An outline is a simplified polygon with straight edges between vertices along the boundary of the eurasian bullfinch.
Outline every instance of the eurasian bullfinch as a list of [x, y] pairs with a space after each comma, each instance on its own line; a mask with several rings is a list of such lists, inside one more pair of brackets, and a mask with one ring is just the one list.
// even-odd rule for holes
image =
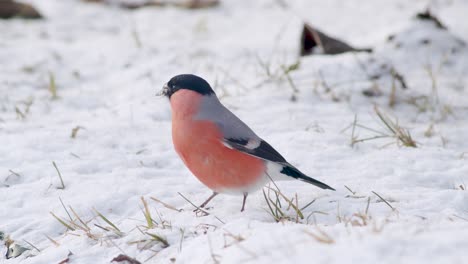
[[214, 192], [200, 207], [206, 206], [210, 200], [219, 193], [243, 194], [242, 213], [248, 193], [261, 188], [268, 182], [273, 180], [296, 179], [309, 183], [324, 189], [334, 190], [333, 188], [304, 174], [285, 160], [286, 159], [265, 141], [254, 133], [250, 128], [235, 115], [220, 103], [215, 93], [207, 81], [197, 76], [189, 74], [182, 74], [174, 77], [164, 86], [161, 94], [169, 98], [172, 111], [172, 139], [176, 151], [189, 170], [205, 185]]

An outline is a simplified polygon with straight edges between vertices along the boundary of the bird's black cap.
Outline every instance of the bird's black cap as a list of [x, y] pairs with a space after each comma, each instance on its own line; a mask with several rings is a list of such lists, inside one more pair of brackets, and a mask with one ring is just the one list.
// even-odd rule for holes
[[179, 90], [184, 89], [193, 91], [198, 93], [202, 95], [208, 95], [215, 94], [209, 83], [202, 78], [192, 74], [182, 74], [172, 77], [168, 83], [164, 85], [163, 89], [162, 94], [170, 98], [173, 94]]

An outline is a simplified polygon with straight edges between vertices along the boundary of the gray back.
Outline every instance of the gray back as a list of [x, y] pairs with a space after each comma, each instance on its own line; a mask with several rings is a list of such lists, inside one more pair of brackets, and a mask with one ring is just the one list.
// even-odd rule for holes
[[214, 94], [210, 96], [203, 96], [199, 111], [195, 117], [196, 120], [208, 120], [216, 123], [222, 132], [225, 138], [232, 139], [255, 139], [261, 140], [249, 127], [230, 111], [225, 107], [221, 103]]

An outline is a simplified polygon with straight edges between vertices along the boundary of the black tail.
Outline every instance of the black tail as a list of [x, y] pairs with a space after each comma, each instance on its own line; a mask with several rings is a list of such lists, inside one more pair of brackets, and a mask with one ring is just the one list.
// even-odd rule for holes
[[326, 184], [307, 176], [294, 167], [290, 165], [285, 165], [280, 172], [281, 173], [288, 176], [301, 180], [314, 185], [320, 188], [325, 189], [329, 189], [335, 191], [335, 189], [331, 187]]

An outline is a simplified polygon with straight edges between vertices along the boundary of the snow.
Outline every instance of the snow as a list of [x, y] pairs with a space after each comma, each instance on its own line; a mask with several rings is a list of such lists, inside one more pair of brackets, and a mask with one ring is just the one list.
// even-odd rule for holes
[[[184, 10], [172, 7], [129, 10], [77, 1], [30, 0], [47, 19], [42, 21], [0, 20], [0, 230], [21, 245], [32, 249], [28, 242], [37, 247], [16, 258], [0, 258], [0, 263], [59, 263], [71, 252], [70, 263], [108, 263], [120, 253], [150, 263], [333, 263], [463, 263], [466, 258], [468, 227], [468, 77], [468, 28], [464, 17], [468, 10], [468, 2], [463, 0], [445, 1], [289, 1], [287, 10], [272, 0], [249, 2], [223, 0], [219, 7], [203, 10]], [[179, 193], [198, 205], [211, 194], [182, 164], [173, 149], [171, 141], [170, 108], [166, 99], [154, 96], [172, 76], [180, 73], [193, 73], [204, 77], [213, 85], [222, 102], [303, 172], [336, 188], [336, 192], [325, 191], [301, 182], [278, 182], [281, 192], [290, 198], [297, 194], [300, 208], [316, 200], [303, 211], [305, 218], [296, 223], [293, 209], [286, 211], [292, 220], [277, 223], [270, 213], [262, 191], [250, 194], [245, 212], [239, 213], [242, 197], [221, 195], [212, 200], [207, 217], [193, 212], [193, 208]], [[319, 55], [301, 58], [299, 69], [289, 73], [299, 92], [294, 91], [284, 77], [279, 80], [283, 67], [297, 62], [301, 20], [306, 20], [321, 30], [357, 46], [374, 46], [374, 54]], [[374, 105], [409, 131], [417, 143], [417, 148], [403, 147], [393, 138], [371, 140], [351, 145], [353, 119], [363, 126], [386, 132], [374, 111]], [[68, 230], [50, 214], [69, 220], [60, 198], [72, 215], [70, 206], [92, 231]], [[417, 21], [412, 17], [429, 6], [450, 31], [441, 31], [428, 22]], [[392, 85], [391, 66], [404, 76], [409, 89], [396, 85], [394, 107], [389, 106]], [[157, 224], [147, 231], [141, 197], [147, 202], [152, 216]], [[150, 239], [146, 232], [166, 238], [170, 247], [140, 241]], [[375, 132], [356, 126], [355, 136], [360, 139], [376, 136]], [[51, 75], [55, 80], [58, 98], [53, 99], [48, 89]], [[96, 212], [103, 214], [122, 231], [114, 232]], [[380, 97], [367, 97], [361, 93], [367, 89], [378, 89]], [[56, 163], [66, 186], [63, 190], [52, 161]], [[182, 211], [169, 209], [151, 196]], [[371, 82], [368, 77], [375, 73], [382, 77]], [[82, 127], [72, 139], [72, 128]], [[420, 45], [422, 39], [430, 39], [429, 45]], [[1, 243], [2, 256], [8, 249]], [[382, 196], [391, 206], [382, 201], [376, 194]], [[268, 67], [273, 77], [267, 76]]]

